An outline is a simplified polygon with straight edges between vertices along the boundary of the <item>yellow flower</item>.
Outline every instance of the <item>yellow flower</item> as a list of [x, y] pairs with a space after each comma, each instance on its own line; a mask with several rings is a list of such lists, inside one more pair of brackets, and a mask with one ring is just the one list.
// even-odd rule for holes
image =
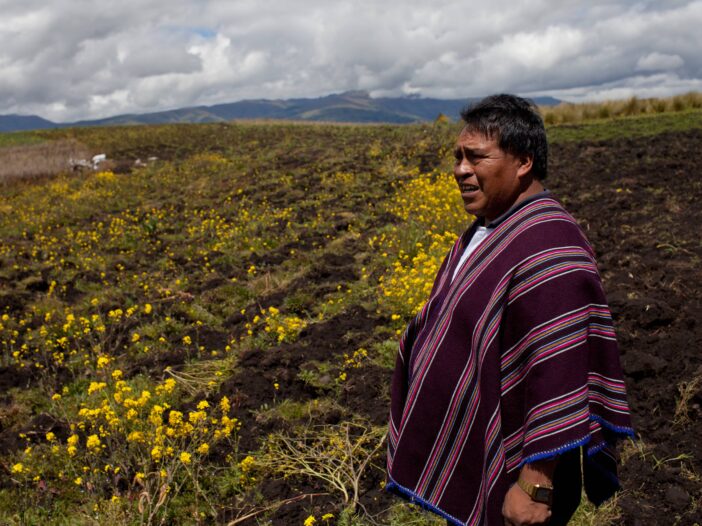
[[191, 345], [192, 341], [192, 340], [189, 335], [188, 337], [187, 335], [185, 336], [184, 336], [182, 340], [185, 345]]
[[132, 336], [131, 341], [134, 343], [138, 342], [140, 339], [140, 335], [136, 332], [132, 334]]
[[142, 432], [138, 431], [132, 431], [127, 437], [127, 442], [142, 442], [144, 441], [144, 437]]
[[315, 524], [317, 522], [314, 516], [312, 514], [305, 519], [304, 523], [304, 526], [311, 526]]
[[155, 446], [151, 451], [151, 455], [152, 459], [156, 462], [158, 462], [161, 460], [163, 453], [161, 447], [157, 446]]
[[191, 461], [191, 454], [187, 452], [182, 452], [180, 455], [180, 461], [184, 464], [189, 464]]
[[207, 416], [205, 412], [203, 411], [198, 411], [196, 412], [189, 412], [188, 417], [188, 419], [190, 423], [195, 424], [200, 421], [205, 420]]
[[100, 370], [101, 369], [105, 367], [109, 364], [111, 360], [108, 356], [100, 356], [97, 361], [97, 366]]
[[246, 473], [250, 472], [253, 468], [255, 463], [255, 458], [249, 455], [244, 458], [239, 464], [239, 466], [242, 472]]
[[162, 389], [164, 392], [169, 394], [172, 393], [175, 388], [176, 384], [176, 381], [172, 378], [167, 378], [162, 385]]
[[151, 304], [148, 304], [148, 303], [144, 305], [144, 312], [145, 314], [149, 314], [152, 312], [152, 308]]
[[183, 414], [179, 411], [174, 410], [169, 413], [168, 420], [170, 425], [173, 426], [177, 426], [177, 425], [182, 423], [183, 419]]
[[86, 441], [86, 447], [90, 450], [96, 450], [100, 448], [101, 444], [101, 442], [99, 438], [96, 434], [95, 434], [88, 436], [88, 437]]
[[209, 451], [209, 446], [207, 443], [203, 443], [197, 448], [198, 453], [203, 454], [203, 455], [208, 453]]
[[91, 382], [88, 388], [88, 393], [89, 395], [95, 392], [97, 392], [101, 390], [106, 387], [106, 383], [102, 382]]
[[60, 401], [62, 397], [61, 396], [61, 395], [57, 393], [53, 395], [51, 399], [54, 401]]
[[149, 421], [155, 426], [159, 426], [163, 423], [162, 420], [162, 415], [165, 408], [159, 405], [154, 405], [151, 410], [149, 417]]
[[12, 473], [16, 474], [20, 474], [26, 471], [25, 466], [21, 463], [17, 463], [12, 466], [11, 471]]
[[82, 477], [76, 477], [78, 478], [74, 479], [74, 484], [79, 485], [81, 485], [83, 481]]
[[207, 408], [209, 408], [209, 403], [205, 400], [203, 400], [197, 404], [197, 409], [202, 411], [203, 410]]
[[45, 437], [48, 442], [52, 442], [56, 440], [56, 437], [54, 433], [52, 432], [47, 432], [45, 436]]
[[327, 521], [333, 518], [335, 516], [331, 513], [327, 513], [322, 516], [322, 520]]
[[121, 370], [117, 369], [113, 371], [111, 375], [114, 380], [116, 380], [116, 381], [121, 379], [123, 375], [123, 373]]

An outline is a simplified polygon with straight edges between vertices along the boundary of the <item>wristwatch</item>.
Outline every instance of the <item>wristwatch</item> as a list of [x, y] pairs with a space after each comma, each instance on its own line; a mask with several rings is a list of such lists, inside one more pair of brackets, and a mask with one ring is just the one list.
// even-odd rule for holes
[[517, 483], [520, 488], [530, 496], [533, 501], [545, 504], [550, 507], [552, 505], [553, 493], [553, 488], [548, 486], [530, 483], [518, 478]]

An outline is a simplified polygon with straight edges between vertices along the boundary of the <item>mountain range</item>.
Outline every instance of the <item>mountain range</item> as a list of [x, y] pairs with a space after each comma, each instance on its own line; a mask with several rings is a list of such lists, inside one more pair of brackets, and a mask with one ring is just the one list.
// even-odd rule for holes
[[[183, 123], [200, 123], [221, 122], [244, 119], [259, 119], [368, 123], [406, 123], [432, 121], [442, 114], [454, 120], [458, 120], [461, 109], [480, 98], [451, 99], [447, 100], [412, 96], [396, 98], [372, 98], [366, 91], [352, 91], [316, 98], [304, 98], [281, 100], [247, 100], [210, 106], [198, 106], [144, 114], [124, 114], [101, 119], [59, 123], [50, 121], [37, 116], [0, 115], [0, 132], [83, 126]], [[539, 105], [550, 106], [562, 102], [552, 97], [535, 97], [534, 102]]]

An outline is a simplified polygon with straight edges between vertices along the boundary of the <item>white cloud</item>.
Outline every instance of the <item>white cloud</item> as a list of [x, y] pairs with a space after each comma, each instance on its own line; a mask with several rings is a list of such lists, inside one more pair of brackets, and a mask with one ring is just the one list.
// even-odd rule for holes
[[639, 58], [636, 65], [636, 71], [664, 71], [677, 69], [684, 65], [684, 60], [678, 54], [668, 54], [653, 52]]
[[702, 77], [702, 0], [686, 1], [569, 0], [481, 1], [451, 0], [336, 0], [239, 0], [231, 2], [208, 0], [122, 0], [117, 3], [97, 3], [90, 0], [0, 0], [0, 113], [34, 113], [55, 120], [94, 118], [121, 113], [157, 111], [175, 107], [226, 102], [249, 98], [286, 98], [312, 96], [362, 88], [377, 96], [409, 94], [456, 98], [478, 96], [493, 92], [547, 93], [573, 100], [593, 100], [615, 96], [667, 95], [699, 88]]

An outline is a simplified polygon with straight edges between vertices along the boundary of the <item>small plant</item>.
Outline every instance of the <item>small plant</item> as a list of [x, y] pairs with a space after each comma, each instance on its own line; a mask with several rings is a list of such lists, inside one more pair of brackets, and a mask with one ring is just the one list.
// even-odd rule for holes
[[307, 321], [295, 315], [289, 316], [283, 315], [278, 308], [271, 306], [266, 310], [261, 309], [260, 314], [255, 315], [251, 322], [246, 323], [245, 327], [249, 336], [256, 336], [263, 340], [264, 343], [275, 343], [292, 342], [296, 341], [300, 333], [307, 325]]
[[352, 511], [356, 510], [359, 504], [362, 476], [369, 465], [384, 444], [385, 438], [385, 428], [372, 427], [368, 424], [357, 422], [345, 422], [338, 425], [312, 426], [304, 428], [293, 435], [279, 433], [271, 435], [267, 441], [265, 453], [259, 460], [259, 466], [287, 478], [301, 475], [322, 481], [331, 490], [341, 494], [345, 506]]
[[690, 403], [697, 393], [702, 391], [702, 375], [700, 375], [687, 382], [683, 382], [678, 385], [679, 398], [676, 402], [676, 405], [673, 420], [674, 425], [683, 426], [689, 424], [691, 421], [689, 414], [690, 410]]

